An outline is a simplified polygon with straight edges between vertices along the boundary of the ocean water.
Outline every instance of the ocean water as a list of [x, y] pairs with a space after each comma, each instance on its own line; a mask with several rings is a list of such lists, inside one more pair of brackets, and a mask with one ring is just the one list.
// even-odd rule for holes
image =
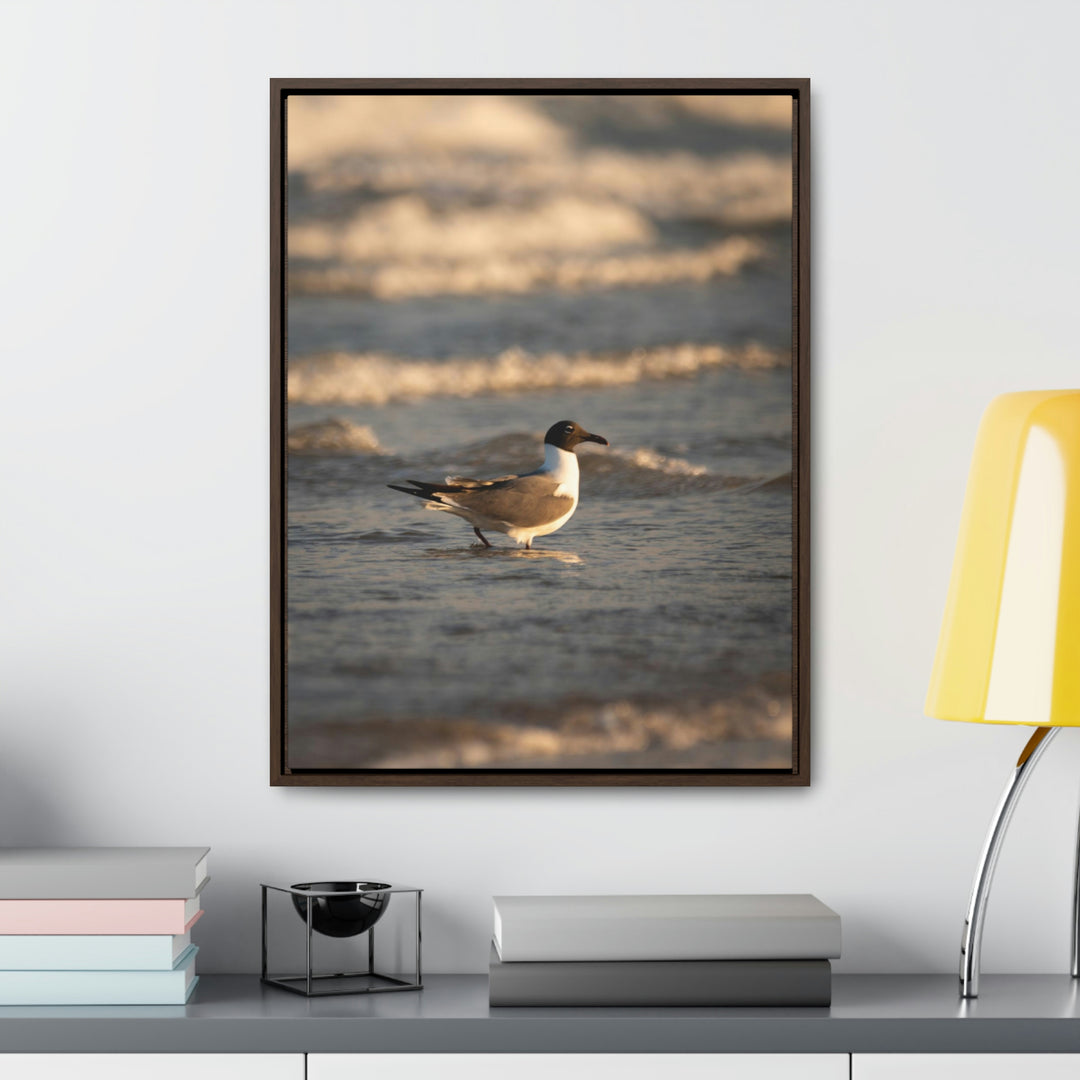
[[[777, 177], [790, 176], [790, 137], [772, 114], [751, 124], [692, 103], [674, 114], [666, 101], [563, 99], [481, 101], [478, 116], [439, 113], [443, 103], [401, 105], [413, 136], [397, 143], [346, 108], [290, 115], [290, 133], [308, 123], [290, 171], [290, 239], [287, 601], [289, 765], [296, 768], [790, 768], [791, 760], [792, 440], [790, 227]], [[542, 462], [542, 432], [560, 419], [574, 419], [612, 444], [581, 447], [581, 500], [570, 523], [525, 551], [499, 533], [483, 549], [467, 523], [387, 487], [389, 483], [529, 471]]]

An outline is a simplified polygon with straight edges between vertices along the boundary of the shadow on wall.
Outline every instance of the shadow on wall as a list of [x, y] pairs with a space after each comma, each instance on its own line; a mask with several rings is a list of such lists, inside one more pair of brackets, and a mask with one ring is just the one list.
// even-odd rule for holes
[[[462, 971], [487, 974], [490, 946], [491, 898], [480, 898], [486, 913], [485, 933], [477, 936], [474, 926], [443, 906], [431, 902], [431, 893], [427, 891], [423, 909], [423, 961], [425, 969], [432, 972]], [[462, 943], [468, 943], [468, 959], [463, 963], [460, 958], [466, 951]]]
[[0, 846], [60, 846], [79, 842], [79, 837], [74, 836], [59, 793], [49, 791], [40, 783], [32, 778], [41, 772], [29, 767], [20, 769], [17, 759], [5, 755], [0, 761]]

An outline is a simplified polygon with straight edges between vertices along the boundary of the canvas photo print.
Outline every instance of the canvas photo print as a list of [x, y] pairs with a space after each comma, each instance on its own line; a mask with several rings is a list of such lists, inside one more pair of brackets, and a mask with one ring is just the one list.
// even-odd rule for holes
[[282, 767], [287, 770], [366, 775], [599, 774], [793, 771], [797, 749], [793, 678], [796, 452], [792, 94], [684, 93], [540, 93], [290, 93], [285, 104], [282, 630]]

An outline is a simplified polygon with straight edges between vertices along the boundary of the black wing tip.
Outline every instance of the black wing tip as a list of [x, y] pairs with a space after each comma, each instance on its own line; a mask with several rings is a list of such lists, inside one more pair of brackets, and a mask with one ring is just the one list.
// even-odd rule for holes
[[387, 487], [394, 490], [422, 498], [431, 498], [428, 494], [423, 491], [392, 484], [388, 484]]

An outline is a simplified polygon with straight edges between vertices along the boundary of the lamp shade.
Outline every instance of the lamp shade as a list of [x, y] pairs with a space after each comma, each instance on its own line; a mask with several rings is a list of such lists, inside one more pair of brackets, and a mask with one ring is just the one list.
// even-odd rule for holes
[[926, 715], [942, 719], [1042, 726], [1080, 726], [1080, 390], [1011, 393], [993, 400], [981, 420], [968, 481], [948, 595], [925, 708]]

